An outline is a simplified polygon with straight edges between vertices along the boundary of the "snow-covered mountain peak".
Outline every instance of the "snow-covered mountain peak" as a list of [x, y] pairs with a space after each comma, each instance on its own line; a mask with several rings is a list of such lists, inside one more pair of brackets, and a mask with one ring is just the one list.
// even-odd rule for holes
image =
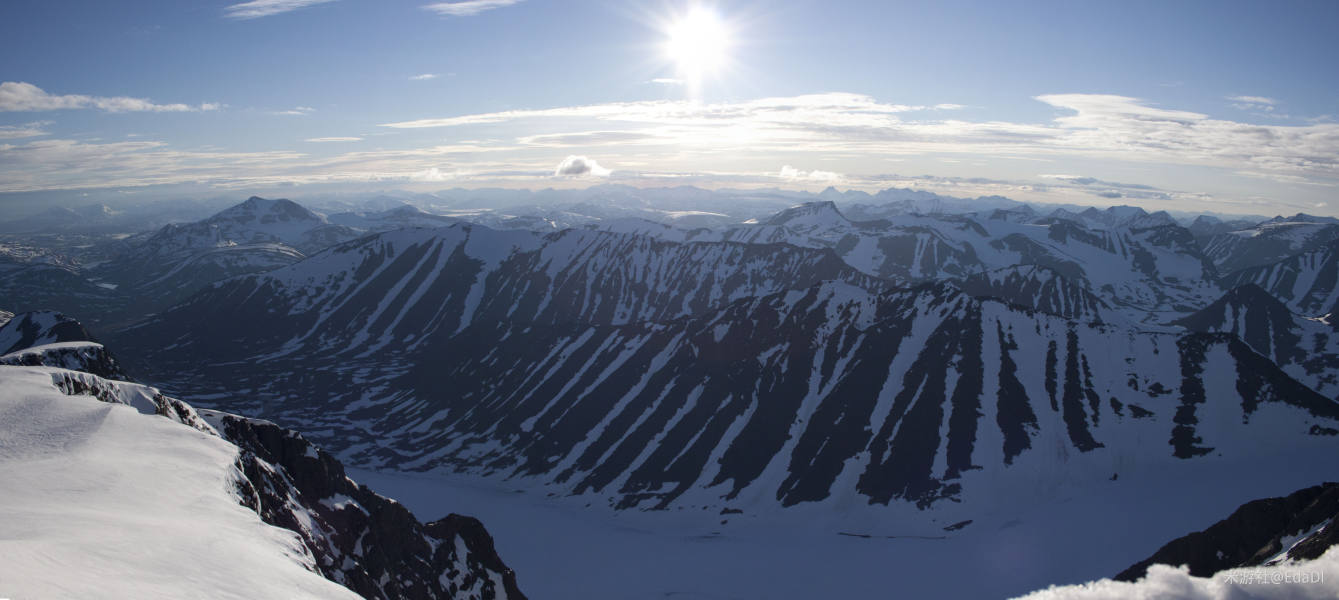
[[1074, 221], [1094, 229], [1143, 229], [1178, 224], [1166, 211], [1159, 211], [1151, 214], [1139, 207], [1122, 205], [1110, 207], [1104, 210], [1092, 207], [1077, 213], [1061, 208], [1052, 212], [1049, 216], [1053, 218]]
[[327, 223], [324, 217], [288, 199], [267, 199], [252, 195], [248, 200], [220, 212], [205, 221], [207, 223], [219, 223], [228, 222], [256, 227], [260, 227], [282, 223], [304, 225], [308, 228]]
[[[1253, 283], [1245, 283], [1230, 290], [1212, 304], [1172, 323], [1193, 331], [1210, 332], [1231, 332], [1246, 339], [1248, 343], [1254, 342], [1244, 329], [1258, 327], [1262, 335], [1274, 335], [1276, 330], [1283, 332], [1291, 327], [1296, 317], [1284, 303], [1259, 286]], [[1270, 344], [1252, 344], [1260, 353], [1269, 354]]]
[[406, 204], [401, 206], [389, 209], [383, 212], [387, 215], [404, 216], [415, 216], [427, 214], [426, 212], [412, 205]]
[[1339, 224], [1339, 219], [1332, 217], [1324, 217], [1311, 215], [1300, 212], [1290, 217], [1276, 216], [1265, 223], [1311, 223], [1334, 224]]
[[826, 201], [809, 202], [789, 208], [780, 212], [763, 222], [766, 226], [788, 226], [823, 227], [850, 226], [851, 222], [838, 210], [834, 202]]
[[834, 200], [845, 200], [845, 195], [834, 186], [828, 186], [817, 195], [822, 199], [831, 201]]
[[986, 219], [1003, 221], [1013, 223], [1029, 223], [1035, 220], [1038, 215], [1035, 210], [1026, 205], [1013, 208], [1002, 208], [991, 211]]

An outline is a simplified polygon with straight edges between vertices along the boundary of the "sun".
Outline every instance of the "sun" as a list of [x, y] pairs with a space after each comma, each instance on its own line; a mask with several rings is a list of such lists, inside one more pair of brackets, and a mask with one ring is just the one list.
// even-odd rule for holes
[[719, 16], [709, 9], [697, 7], [669, 25], [667, 31], [666, 54], [676, 64], [679, 75], [691, 85], [698, 86], [703, 79], [720, 71], [728, 61], [728, 54], [731, 43], [729, 30]]

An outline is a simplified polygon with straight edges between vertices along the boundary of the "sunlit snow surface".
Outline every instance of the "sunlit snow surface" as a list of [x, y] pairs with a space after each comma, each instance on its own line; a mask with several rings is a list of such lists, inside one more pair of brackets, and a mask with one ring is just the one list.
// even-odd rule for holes
[[143, 415], [130, 405], [104, 403], [90, 396], [64, 396], [53, 384], [51, 368], [4, 367], [0, 369], [0, 485], [0, 598], [357, 598], [353, 593], [304, 568], [312, 559], [293, 533], [264, 524], [255, 513], [239, 504], [231, 489], [236, 446], [153, 413]]
[[1230, 600], [1259, 599], [1315, 600], [1339, 598], [1339, 547], [1333, 547], [1318, 559], [1275, 566], [1234, 569], [1218, 573], [1210, 578], [1192, 577], [1185, 568], [1176, 568], [1164, 565], [1152, 565], [1146, 577], [1136, 582], [1122, 582], [1104, 580], [1078, 585], [1054, 587], [1025, 596], [1026, 600]]

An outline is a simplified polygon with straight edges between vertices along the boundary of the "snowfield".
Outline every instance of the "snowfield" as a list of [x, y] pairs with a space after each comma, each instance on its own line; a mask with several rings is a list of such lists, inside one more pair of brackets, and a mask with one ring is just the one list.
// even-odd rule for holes
[[232, 489], [238, 448], [224, 440], [128, 405], [107, 403], [90, 396], [66, 396], [52, 382], [57, 369], [38, 367], [0, 367], [0, 500], [0, 597], [11, 598], [358, 598], [352, 592], [316, 574], [313, 559], [294, 533], [264, 524], [255, 513], [240, 504]]
[[[1264, 452], [1245, 460], [1180, 461], [1124, 471], [1118, 481], [1073, 478], [1043, 495], [1003, 497], [994, 506], [973, 515], [971, 523], [949, 532], [958, 522], [930, 512], [900, 516], [888, 508], [855, 501], [841, 508], [800, 506], [733, 513], [690, 507], [659, 511], [613, 510], [585, 496], [569, 496], [521, 478], [500, 479], [457, 473], [399, 473], [352, 468], [349, 475], [395, 497], [424, 519], [436, 518], [449, 510], [463, 511], [483, 519], [529, 595], [547, 600], [617, 599], [622, 600], [809, 600], [821, 598], [929, 598], [986, 600], [1018, 597], [1057, 585], [1069, 586], [1031, 600], [1107, 598], [1161, 598], [1179, 589], [1185, 593], [1170, 598], [1335, 598], [1334, 587], [1289, 596], [1281, 585], [1243, 585], [1235, 596], [1195, 595], [1195, 588], [1214, 589], [1207, 581], [1157, 568], [1154, 582], [1134, 584], [1108, 581], [1093, 585], [1107, 595], [1082, 595], [1082, 583], [1110, 577], [1158, 549], [1169, 540], [1212, 525], [1249, 500], [1285, 494], [1335, 476], [1332, 463]], [[1301, 572], [1323, 571], [1326, 584], [1339, 580], [1332, 554], [1296, 569]]]

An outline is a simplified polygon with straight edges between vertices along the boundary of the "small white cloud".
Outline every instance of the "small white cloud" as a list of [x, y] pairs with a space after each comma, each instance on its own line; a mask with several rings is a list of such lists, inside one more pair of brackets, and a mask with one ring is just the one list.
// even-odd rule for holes
[[555, 169], [554, 176], [559, 177], [607, 177], [613, 172], [601, 166], [596, 161], [585, 156], [569, 155]]
[[1232, 106], [1241, 110], [1258, 110], [1266, 112], [1274, 112], [1277, 102], [1271, 98], [1259, 96], [1243, 96], [1229, 96], [1225, 98], [1232, 102]]
[[314, 108], [306, 106], [298, 106], [291, 109], [278, 111], [275, 111], [271, 114], [287, 116], [305, 116], [310, 114], [316, 110]]
[[432, 73], [424, 73], [408, 77], [410, 81], [418, 81], [429, 80], [437, 78], [440, 75]]
[[363, 138], [359, 137], [320, 137], [316, 138], [309, 138], [304, 141], [309, 142], [318, 143], [337, 142], [347, 142], [362, 141]]
[[835, 172], [818, 170], [806, 171], [800, 170], [790, 165], [784, 165], [777, 175], [781, 178], [792, 181], [836, 182], [842, 179], [841, 175]]
[[437, 182], [446, 181], [454, 178], [454, 175], [442, 171], [436, 167], [435, 167], [412, 173], [409, 177], [410, 181], [425, 182]]
[[686, 81], [682, 79], [672, 78], [657, 78], [650, 80], [650, 83], [664, 85], [669, 85], [676, 86], [685, 85]]
[[1102, 182], [1095, 178], [1087, 176], [1060, 174], [1041, 174], [1040, 177], [1048, 179], [1053, 179], [1079, 185], [1090, 185]]
[[1272, 105], [1277, 104], [1275, 100], [1271, 98], [1259, 96], [1231, 96], [1226, 99], [1236, 102], [1255, 104]]
[[24, 82], [7, 82], [0, 83], [0, 112], [39, 111], [70, 109], [97, 109], [109, 112], [188, 112], [216, 110], [222, 105], [215, 103], [207, 103], [196, 106], [181, 104], [157, 104], [145, 99], [126, 97], [104, 97], [84, 95], [53, 95], [32, 84]]
[[442, 16], [473, 16], [486, 11], [513, 5], [523, 0], [464, 0], [453, 2], [440, 2], [422, 6], [423, 9], [435, 12]]
[[289, 12], [310, 6], [330, 2], [334, 0], [251, 0], [249, 1], [231, 5], [224, 8], [225, 14], [228, 18], [239, 19], [251, 19]]

